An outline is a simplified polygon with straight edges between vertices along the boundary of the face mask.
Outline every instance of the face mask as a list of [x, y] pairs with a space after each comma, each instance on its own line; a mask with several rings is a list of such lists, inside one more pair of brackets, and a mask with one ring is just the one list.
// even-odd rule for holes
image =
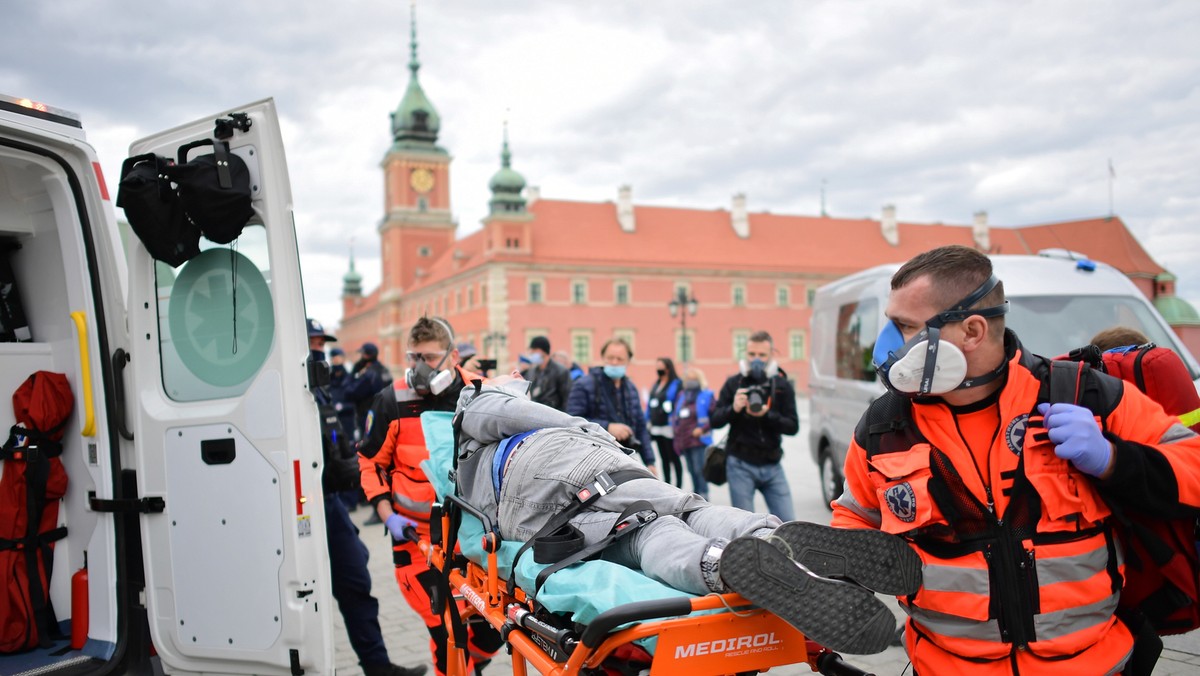
[[449, 350], [435, 367], [431, 367], [423, 360], [418, 360], [416, 364], [408, 369], [405, 376], [407, 385], [421, 396], [438, 395], [447, 389], [454, 379], [454, 372], [450, 369], [440, 370], [449, 355]]
[[604, 365], [603, 370], [604, 374], [611, 379], [616, 380], [623, 378], [626, 373], [626, 365]]
[[666, 375], [666, 370], [662, 369], [658, 369], [657, 368], [656, 373], [660, 378]]
[[539, 366], [543, 363], [544, 359], [542, 353], [538, 352], [531, 352], [526, 355], [527, 362], [528, 361], [534, 366]]
[[955, 390], [971, 388], [991, 382], [1003, 374], [1007, 366], [1007, 360], [989, 374], [968, 379], [966, 358], [961, 349], [948, 341], [940, 340], [940, 331], [947, 323], [960, 322], [971, 316], [988, 318], [1007, 314], [1008, 302], [998, 306], [973, 310], [969, 308], [994, 289], [999, 280], [993, 275], [989, 280], [951, 308], [936, 315], [926, 322], [926, 326], [906, 343], [894, 322], [888, 321], [875, 344], [872, 357], [881, 379], [887, 388], [899, 395], [911, 398], [948, 393]]
[[764, 382], [778, 373], [778, 363], [774, 360], [766, 361], [756, 358], [752, 360], [741, 359], [739, 363], [739, 370], [741, 375], [749, 379], [753, 382]]
[[700, 383], [698, 380], [690, 379], [684, 381], [684, 389], [688, 391], [696, 391], [700, 390]]

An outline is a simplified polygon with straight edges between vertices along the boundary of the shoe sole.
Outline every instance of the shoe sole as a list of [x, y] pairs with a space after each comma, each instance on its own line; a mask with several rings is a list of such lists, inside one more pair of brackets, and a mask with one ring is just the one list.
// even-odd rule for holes
[[902, 538], [880, 531], [867, 529], [841, 529], [808, 522], [793, 521], [782, 524], [766, 539], [791, 558], [821, 577], [850, 580], [875, 592], [895, 596], [903, 596], [916, 593], [922, 583], [922, 564], [919, 556]]
[[831, 650], [860, 655], [879, 653], [888, 648], [896, 629], [896, 620], [891, 611], [868, 589], [849, 583], [823, 578], [806, 571], [769, 543], [756, 537], [741, 537], [727, 545], [720, 559], [720, 575], [727, 586], [755, 604], [775, 614], [814, 641]]

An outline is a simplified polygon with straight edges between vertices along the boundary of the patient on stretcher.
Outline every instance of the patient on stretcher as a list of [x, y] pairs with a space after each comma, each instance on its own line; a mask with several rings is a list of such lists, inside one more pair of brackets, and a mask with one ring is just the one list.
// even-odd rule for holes
[[540, 553], [538, 563], [569, 562], [596, 557], [637, 569], [653, 579], [692, 594], [735, 592], [786, 620], [809, 637], [832, 649], [861, 654], [883, 651], [895, 632], [895, 618], [873, 592], [902, 595], [914, 592], [920, 583], [920, 560], [903, 541], [881, 532], [840, 530], [803, 522], [780, 523], [777, 517], [714, 504], [657, 479], [598, 425], [528, 400], [526, 381], [504, 376], [480, 387], [463, 389], [455, 419], [461, 424], [456, 481], [462, 498], [495, 521], [502, 539], [525, 542]]

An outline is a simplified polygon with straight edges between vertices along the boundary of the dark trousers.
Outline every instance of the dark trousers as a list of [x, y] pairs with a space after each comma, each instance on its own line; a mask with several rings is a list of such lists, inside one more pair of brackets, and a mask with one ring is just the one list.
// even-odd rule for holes
[[390, 663], [378, 620], [378, 602], [371, 594], [371, 580], [368, 568], [368, 549], [359, 538], [357, 529], [352, 522], [345, 506], [336, 494], [327, 494], [324, 500], [333, 594], [343, 618], [351, 644], [362, 665], [385, 665]]
[[683, 477], [683, 468], [681, 459], [674, 449], [674, 442], [672, 438], [653, 435], [652, 439], [657, 447], [661, 461], [662, 480], [681, 488]]

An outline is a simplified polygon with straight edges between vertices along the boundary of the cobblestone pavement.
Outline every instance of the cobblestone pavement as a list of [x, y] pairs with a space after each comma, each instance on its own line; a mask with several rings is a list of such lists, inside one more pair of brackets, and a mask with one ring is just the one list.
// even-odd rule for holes
[[[388, 539], [382, 526], [361, 527], [370, 513], [365, 506], [352, 513], [352, 519], [361, 529], [361, 537], [370, 550], [370, 568], [373, 580], [373, 593], [380, 602], [380, 621], [391, 660], [404, 666], [430, 662], [428, 635], [420, 618], [407, 607], [395, 583]], [[828, 508], [821, 501], [816, 467], [809, 458], [807, 439], [807, 401], [802, 398], [798, 401], [801, 418], [801, 435], [785, 439], [785, 467], [790, 481], [798, 520], [827, 523], [830, 515]], [[1200, 631], [1189, 635], [1167, 638], [1167, 645], [1154, 673], [1163, 676], [1200, 675]], [[902, 647], [893, 647], [877, 655], [861, 656], [844, 656], [849, 663], [881, 676], [895, 676], [912, 673]], [[340, 614], [335, 614], [336, 663], [339, 676], [358, 676], [362, 673], [347, 638]], [[490, 676], [501, 676], [511, 673], [511, 658], [502, 652], [485, 671]], [[779, 676], [795, 676], [814, 673], [805, 665], [789, 665], [771, 669], [770, 673]], [[728, 487], [714, 487], [710, 491], [713, 502], [729, 505]], [[886, 599], [900, 619], [902, 614], [894, 600]], [[756, 508], [766, 510], [760, 496]]]

